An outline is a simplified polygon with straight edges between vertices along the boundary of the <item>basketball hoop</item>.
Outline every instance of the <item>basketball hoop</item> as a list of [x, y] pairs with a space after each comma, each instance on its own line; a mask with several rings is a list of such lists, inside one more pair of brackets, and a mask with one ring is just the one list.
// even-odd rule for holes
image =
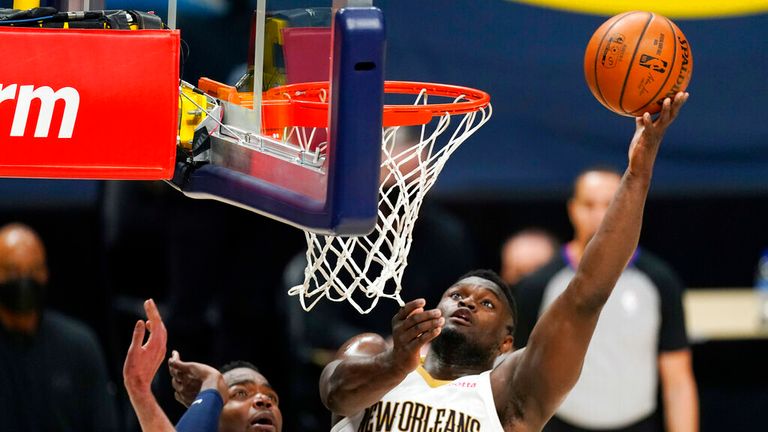
[[[385, 82], [385, 94], [407, 96], [413, 101], [411, 105], [385, 105], [383, 112], [382, 158], [377, 224], [370, 234], [362, 236], [328, 236], [305, 231], [307, 246], [307, 265], [303, 284], [291, 288], [288, 293], [299, 297], [302, 307], [308, 312], [323, 298], [336, 302], [347, 301], [361, 313], [369, 313], [382, 297], [396, 300], [402, 307], [401, 284], [412, 242], [412, 233], [422, 202], [453, 152], [492, 116], [489, 94], [466, 87], [427, 83]], [[306, 148], [316, 129], [325, 127], [328, 118], [327, 83], [302, 83], [274, 88], [264, 94], [265, 130], [281, 130], [282, 137], [301, 137], [299, 145]], [[327, 147], [321, 144], [317, 149], [323, 153]], [[236, 101], [247, 106], [247, 100]]]
[[[385, 81], [384, 92], [389, 95], [416, 95], [413, 105], [384, 105], [382, 127], [423, 125], [440, 116], [472, 113], [485, 108], [490, 102], [490, 96], [484, 92], [466, 87], [431, 83], [396, 81]], [[329, 83], [324, 81], [301, 83], [281, 86], [270, 89], [263, 94], [262, 117], [262, 128], [271, 130], [298, 127], [307, 128], [326, 128], [328, 123], [328, 101]], [[253, 95], [248, 92], [238, 92], [234, 87], [228, 86], [207, 78], [200, 78], [198, 86], [201, 90], [218, 98], [246, 108], [253, 108]], [[446, 102], [428, 104], [429, 96], [446, 98]]]

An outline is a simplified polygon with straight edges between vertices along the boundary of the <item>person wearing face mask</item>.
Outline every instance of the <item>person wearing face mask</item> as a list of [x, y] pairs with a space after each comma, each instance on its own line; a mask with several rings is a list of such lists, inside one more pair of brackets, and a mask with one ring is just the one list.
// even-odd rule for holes
[[102, 351], [94, 333], [82, 323], [46, 308], [45, 300], [48, 278], [45, 248], [36, 232], [24, 224], [14, 223], [0, 227], [0, 430], [33, 432], [38, 431], [117, 431], [116, 405]]

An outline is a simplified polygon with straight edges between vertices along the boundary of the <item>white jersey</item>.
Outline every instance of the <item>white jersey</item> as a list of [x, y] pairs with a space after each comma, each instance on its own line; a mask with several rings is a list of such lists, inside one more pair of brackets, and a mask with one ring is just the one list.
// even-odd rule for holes
[[423, 367], [419, 366], [416, 370], [407, 375], [401, 383], [384, 395], [380, 401], [353, 416], [343, 419], [333, 427], [332, 432], [459, 432], [490, 432], [503, 431], [495, 406], [490, 383], [490, 371], [462, 377], [453, 381], [444, 381], [433, 379]]

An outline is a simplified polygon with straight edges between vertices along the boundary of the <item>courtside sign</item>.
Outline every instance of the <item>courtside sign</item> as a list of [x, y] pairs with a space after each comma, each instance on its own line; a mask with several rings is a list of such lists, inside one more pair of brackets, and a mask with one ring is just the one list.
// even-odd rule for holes
[[0, 177], [15, 177], [114, 179], [168, 179], [173, 175], [178, 119], [179, 31], [155, 30], [101, 30], [0, 28], [0, 51], [3, 55], [0, 71]]

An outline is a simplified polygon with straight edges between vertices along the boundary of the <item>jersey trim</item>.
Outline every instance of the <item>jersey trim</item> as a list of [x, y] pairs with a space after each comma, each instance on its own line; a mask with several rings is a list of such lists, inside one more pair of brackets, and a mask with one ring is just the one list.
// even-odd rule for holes
[[421, 364], [416, 370], [418, 373], [424, 380], [427, 385], [432, 388], [436, 388], [448, 384], [452, 382], [451, 380], [440, 380], [432, 377]]

